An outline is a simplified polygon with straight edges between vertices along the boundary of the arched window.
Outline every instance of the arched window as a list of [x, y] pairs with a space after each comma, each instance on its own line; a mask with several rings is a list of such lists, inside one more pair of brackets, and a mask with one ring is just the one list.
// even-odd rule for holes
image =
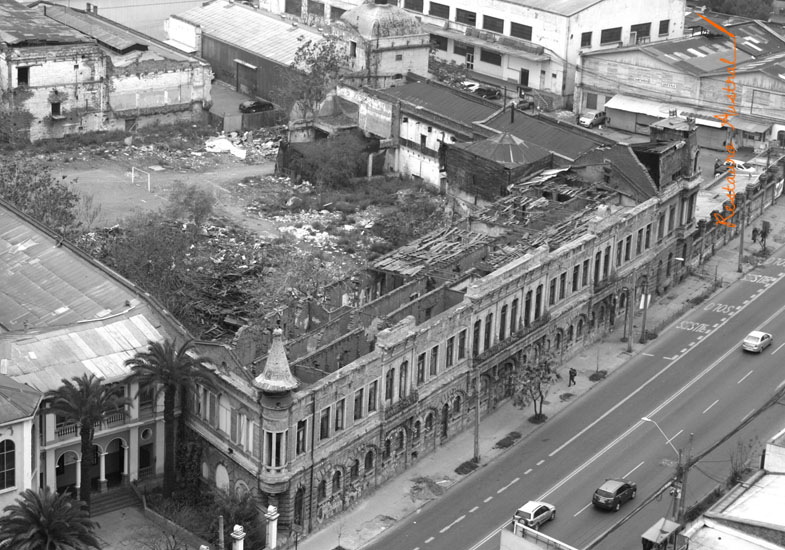
[[0, 490], [7, 489], [15, 486], [15, 444], [11, 439], [0, 442]]
[[326, 497], [326, 480], [322, 479], [324, 480], [321, 480], [318, 486], [317, 492], [317, 496], [318, 500], [324, 500]]
[[340, 471], [335, 471], [332, 478], [332, 494], [336, 494], [340, 492], [342, 484], [342, 475]]
[[295, 494], [294, 505], [294, 523], [298, 525], [303, 525], [304, 509], [304, 500], [305, 490], [303, 487], [299, 487]]
[[404, 398], [407, 393], [407, 381], [408, 365], [408, 361], [404, 361], [400, 366], [399, 381], [399, 397]]
[[581, 338], [583, 335], [583, 320], [581, 317], [578, 321], [577, 326], [577, 330], [576, 332], [577, 338]]
[[366, 472], [373, 470], [374, 466], [374, 460], [373, 451], [369, 450], [366, 454], [365, 456], [364, 463], [364, 468]]
[[418, 420], [414, 423], [412, 437], [414, 441], [418, 441], [420, 437], [421, 431], [421, 422]]
[[390, 458], [391, 450], [391, 440], [387, 439], [384, 444], [383, 455], [383, 460], [387, 460]]
[[385, 385], [385, 400], [390, 401], [393, 399], [393, 395], [395, 375], [395, 369], [391, 368], [388, 372], [386, 376]]
[[396, 440], [396, 451], [402, 451], [404, 448], [404, 433], [402, 429], [397, 435]]
[[433, 414], [429, 413], [426, 418], [425, 423], [425, 427], [426, 431], [430, 431], [433, 427]]
[[358, 459], [356, 459], [352, 464], [350, 472], [351, 480], [355, 480], [359, 477], [360, 463]]
[[454, 401], [453, 409], [455, 414], [459, 414], [461, 411], [461, 397], [457, 395]]
[[671, 274], [673, 257], [673, 253], [669, 253], [666, 268], [666, 276], [670, 276]]

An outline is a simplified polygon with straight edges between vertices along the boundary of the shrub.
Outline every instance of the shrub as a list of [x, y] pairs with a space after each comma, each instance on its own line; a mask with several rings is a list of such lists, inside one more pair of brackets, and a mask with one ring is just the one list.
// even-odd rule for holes
[[455, 469], [455, 472], [460, 475], [464, 475], [469, 473], [478, 468], [478, 464], [472, 460], [464, 462]]

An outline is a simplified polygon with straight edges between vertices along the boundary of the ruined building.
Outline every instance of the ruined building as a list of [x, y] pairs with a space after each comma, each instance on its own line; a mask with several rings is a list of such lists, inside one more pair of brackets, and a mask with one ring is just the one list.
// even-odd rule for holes
[[64, 7], [44, 4], [32, 9], [10, 0], [0, 5], [0, 141], [34, 141], [99, 130], [132, 130], [139, 126], [199, 119], [209, 107], [212, 71], [206, 62], [94, 14]]
[[256, 359], [240, 361], [229, 347], [204, 344], [202, 352], [214, 359], [217, 386], [201, 388], [190, 400], [194, 408], [189, 424], [204, 440], [202, 474], [209, 483], [242, 492], [253, 491], [262, 506], [275, 505], [280, 510], [283, 529], [315, 530], [379, 485], [413, 465], [461, 431], [471, 427], [477, 406], [484, 415], [515, 392], [517, 374], [546, 355], [559, 362], [625, 319], [643, 293], [664, 292], [687, 272], [680, 258], [691, 258], [696, 183], [675, 173], [654, 179], [627, 146], [607, 147], [567, 168], [547, 170], [509, 186], [507, 194], [450, 228], [430, 234], [375, 261], [364, 276], [365, 299], [353, 307], [341, 306], [314, 330], [292, 333], [287, 343], [282, 330], [273, 330], [271, 346]]

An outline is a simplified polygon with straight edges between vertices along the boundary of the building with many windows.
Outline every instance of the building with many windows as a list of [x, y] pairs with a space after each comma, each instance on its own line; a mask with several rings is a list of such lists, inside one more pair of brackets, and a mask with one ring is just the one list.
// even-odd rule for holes
[[[615, 146], [579, 158], [574, 166], [545, 171], [511, 186], [508, 194], [449, 228], [431, 233], [375, 261], [358, 284], [367, 285], [371, 299], [339, 312], [313, 330], [284, 341], [284, 327], [272, 329], [272, 342], [264, 355], [242, 363], [229, 347], [204, 344], [201, 351], [212, 358], [215, 386], [202, 388], [190, 400], [194, 408], [188, 425], [203, 438], [202, 473], [208, 482], [240, 492], [253, 491], [262, 506], [277, 505], [284, 536], [289, 529], [311, 532], [472, 424], [478, 406], [483, 415], [514, 394], [520, 370], [548, 355], [558, 363], [631, 313], [629, 306], [647, 292], [664, 292], [686, 274], [684, 264], [676, 259], [690, 257], [697, 182], [688, 179], [694, 158], [685, 154], [680, 170], [671, 160], [657, 164], [668, 168], [653, 175], [628, 146]], [[680, 137], [681, 147], [695, 155], [694, 132]]]

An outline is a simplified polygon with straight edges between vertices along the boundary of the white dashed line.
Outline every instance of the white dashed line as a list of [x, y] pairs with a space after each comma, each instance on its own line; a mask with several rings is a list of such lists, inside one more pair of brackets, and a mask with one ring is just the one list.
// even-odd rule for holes
[[533, 470], [534, 469], [531, 468], [527, 469], [524, 473], [524, 475], [527, 475], [533, 471]]
[[631, 475], [631, 474], [641, 466], [644, 464], [644, 461], [643, 461], [640, 463], [631, 470], [626, 474], [622, 477], [627, 478]]
[[493, 498], [494, 497], [490, 496], [483, 500], [485, 501], [482, 502], [486, 503], [490, 502]]
[[579, 510], [579, 511], [574, 514], [574, 517], [576, 517], [592, 505], [591, 501], [590, 503], [585, 506]]
[[499, 489], [497, 492], [499, 494], [503, 492], [515, 483], [521, 479], [517, 477], [505, 486]]
[[719, 400], [716, 400], [704, 410], [702, 414], [704, 414], [710, 410], [713, 406], [717, 404]]
[[463, 515], [462, 515], [450, 524], [441, 529], [440, 532], [442, 534], [461, 521], [467, 516]]
[[678, 358], [679, 357], [677, 354], [676, 356], [670, 357], [664, 357], [663, 355], [663, 359], [667, 360], [668, 361], [672, 361]]
[[755, 412], [755, 409], [751, 409], [741, 420], [742, 422], [746, 420], [749, 416]]
[[785, 386], [785, 380], [783, 380], [777, 387], [776, 389], [779, 390], [784, 384]]
[[535, 464], [537, 465], [535, 466], [539, 466], [545, 462], [545, 460], [543, 459], [541, 460]]
[[740, 384], [742, 382], [749, 376], [753, 373], [753, 370], [750, 370], [747, 374], [742, 377], [737, 383], [738, 384]]
[[667, 439], [666, 443], [671, 444], [683, 431], [683, 429], [682, 429], [669, 439]]
[[778, 351], [784, 346], [785, 346], [785, 344], [781, 344], [780, 346], [775, 349], [772, 353], [772, 355], [776, 353]]
[[473, 507], [473, 508], [469, 510], [469, 513], [473, 513], [479, 509], [479, 506], [477, 506]]
[[647, 353], [643, 352], [645, 353], [642, 353], [642, 355], [646, 356], [653, 357], [653, 354]]
[[686, 352], [686, 350], [687, 352], [689, 348], [684, 348], [679, 352], [682, 354]]

